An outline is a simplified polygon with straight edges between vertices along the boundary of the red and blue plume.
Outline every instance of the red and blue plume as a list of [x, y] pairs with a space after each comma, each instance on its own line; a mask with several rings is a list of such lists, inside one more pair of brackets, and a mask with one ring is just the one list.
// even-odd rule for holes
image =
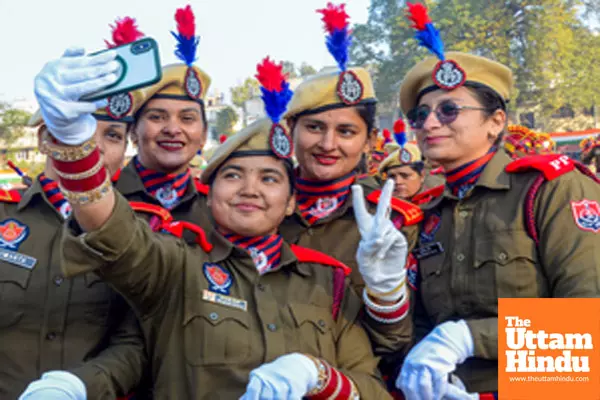
[[106, 40], [105, 41], [108, 48], [112, 48], [134, 42], [144, 36], [142, 32], [138, 30], [137, 23], [135, 19], [128, 17], [124, 17], [124, 18], [116, 20], [114, 25], [110, 25], [111, 33], [112, 43]]
[[384, 145], [392, 142], [391, 138], [391, 134], [389, 130], [387, 129], [383, 129], [383, 131]]
[[445, 60], [444, 51], [444, 45], [439, 32], [434, 26], [429, 17], [427, 9], [424, 5], [419, 3], [413, 4], [407, 2], [408, 11], [407, 16], [409, 20], [413, 23], [412, 27], [417, 30], [415, 37], [418, 41], [420, 45], [426, 48], [441, 60]]
[[405, 125], [402, 119], [398, 119], [394, 124], [393, 128], [394, 132], [394, 137], [397, 143], [402, 147], [404, 147], [407, 141], [407, 139], [405, 131]]
[[348, 54], [352, 39], [349, 27], [349, 17], [345, 10], [345, 4], [335, 5], [328, 2], [327, 8], [317, 10], [317, 12], [322, 14], [322, 20], [325, 25], [325, 29], [328, 33], [326, 40], [326, 44], [329, 51], [335, 59], [341, 70], [345, 72], [348, 59]]
[[267, 57], [257, 66], [257, 73], [256, 77], [261, 85], [262, 98], [265, 106], [265, 110], [270, 119], [275, 123], [279, 122], [281, 117], [286, 110], [288, 104], [292, 97], [293, 93], [290, 89], [286, 74], [283, 73], [283, 68], [282, 64], [277, 64]]
[[196, 52], [199, 41], [199, 37], [195, 35], [195, 16], [189, 4], [184, 8], [177, 9], [175, 15], [175, 19], [177, 23], [177, 33], [171, 32], [177, 41], [175, 55], [187, 65], [191, 66], [196, 59]]

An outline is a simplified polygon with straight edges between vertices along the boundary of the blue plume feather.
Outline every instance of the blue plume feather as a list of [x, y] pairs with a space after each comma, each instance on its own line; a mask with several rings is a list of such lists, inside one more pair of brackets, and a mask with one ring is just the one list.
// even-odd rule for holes
[[336, 61], [342, 71], [345, 71], [348, 59], [348, 50], [350, 46], [352, 41], [352, 37], [348, 33], [348, 29], [346, 28], [334, 30], [332, 34], [328, 35], [326, 39], [326, 44], [329, 51]]
[[279, 122], [281, 117], [286, 110], [287, 106], [294, 93], [290, 90], [288, 82], [284, 81], [281, 86], [282, 86], [281, 91], [270, 91], [261, 86], [262, 98], [265, 106], [265, 110], [270, 119], [275, 123]]
[[196, 59], [196, 52], [199, 42], [199, 36], [192, 36], [188, 38], [180, 34], [171, 31], [172, 36], [173, 35], [177, 42], [175, 53], [176, 56], [187, 65], [190, 66], [193, 64]]
[[419, 42], [420, 45], [426, 48], [433, 53], [441, 60], [445, 60], [444, 51], [444, 45], [442, 40], [441, 40], [439, 31], [436, 29], [432, 23], [426, 23], [426, 30], [421, 30], [416, 32], [415, 37]]
[[405, 132], [400, 132], [398, 133], [394, 133], [394, 137], [397, 143], [403, 148], [405, 145], [407, 141], [407, 138]]

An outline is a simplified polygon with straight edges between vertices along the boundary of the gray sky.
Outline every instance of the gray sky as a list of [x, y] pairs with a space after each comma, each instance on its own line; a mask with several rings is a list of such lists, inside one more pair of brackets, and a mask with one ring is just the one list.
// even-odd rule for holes
[[[110, 37], [109, 25], [118, 17], [130, 16], [136, 18], [141, 32], [158, 40], [161, 52], [161, 62], [165, 64], [177, 61], [173, 53], [175, 42], [169, 32], [175, 29], [174, 15], [176, 8], [185, 6], [188, 2], [171, 0], [148, 1], [136, 0], [103, 0], [94, 2], [85, 0], [0, 0], [0, 51], [2, 62], [0, 68], [0, 100], [11, 101], [18, 98], [33, 100], [32, 86], [33, 78], [46, 62], [61, 55], [64, 49], [72, 45], [80, 45], [91, 51], [105, 48], [103, 40]], [[196, 15], [196, 32], [201, 36], [197, 64], [212, 77], [211, 91], [217, 89], [228, 93], [228, 89], [254, 73], [256, 65], [266, 54], [277, 60], [289, 60], [299, 65], [303, 60], [318, 69], [327, 65], [335, 65], [324, 44], [324, 33], [317, 8], [324, 8], [328, 0], [197, 0], [190, 3]], [[369, 0], [347, 0], [347, 10], [353, 23], [364, 23], [367, 18]]]

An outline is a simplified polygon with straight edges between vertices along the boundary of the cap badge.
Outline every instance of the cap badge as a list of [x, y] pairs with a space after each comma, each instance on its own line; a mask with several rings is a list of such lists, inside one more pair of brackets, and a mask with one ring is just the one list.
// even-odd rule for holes
[[339, 97], [345, 104], [350, 105], [354, 105], [358, 103], [363, 97], [364, 92], [364, 88], [362, 83], [356, 74], [352, 71], [347, 70], [342, 72], [339, 77], [337, 88], [337, 92]]
[[405, 149], [402, 149], [400, 152], [400, 161], [405, 164], [411, 163], [412, 157], [409, 151]]
[[269, 142], [271, 149], [276, 156], [283, 159], [287, 159], [291, 157], [293, 150], [293, 146], [292, 141], [290, 137], [283, 126], [277, 123], [272, 126], [270, 131]]
[[442, 89], [447, 90], [453, 90], [463, 85], [466, 80], [466, 73], [458, 64], [458, 63], [452, 60], [443, 60], [438, 63], [432, 73], [432, 78], [435, 84]]
[[133, 98], [131, 94], [127, 92], [114, 95], [108, 98], [108, 104], [106, 108], [107, 113], [112, 119], [119, 120], [124, 117], [132, 110], [133, 104]]
[[196, 99], [200, 99], [202, 94], [202, 84], [198, 75], [196, 71], [190, 66], [187, 70], [184, 84], [185, 86], [185, 90], [189, 97]]

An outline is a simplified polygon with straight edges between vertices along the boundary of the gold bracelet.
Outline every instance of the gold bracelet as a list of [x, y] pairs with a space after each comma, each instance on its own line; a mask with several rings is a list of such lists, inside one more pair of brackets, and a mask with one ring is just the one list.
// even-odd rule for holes
[[106, 179], [101, 185], [94, 189], [84, 192], [75, 192], [67, 190], [60, 186], [60, 188], [68, 202], [71, 204], [84, 205], [93, 203], [98, 201], [107, 195], [110, 191], [112, 184], [109, 173], [107, 173]]
[[367, 292], [371, 297], [378, 298], [384, 297], [397, 293], [403, 289], [405, 284], [405, 280], [402, 280], [400, 284], [395, 288], [388, 292], [382, 293], [375, 293], [367, 287], [366, 288]]
[[40, 149], [40, 151], [55, 160], [59, 161], [74, 162], [83, 159], [91, 154], [96, 148], [96, 143], [93, 137], [82, 144], [77, 146], [62, 146], [51, 143], [51, 139], [47, 130], [45, 130], [43, 134]]
[[350, 399], [353, 400], [358, 400], [360, 399], [360, 395], [353, 381], [349, 378], [348, 379], [350, 382], [352, 388], [351, 390]]
[[303, 354], [307, 357], [314, 363], [318, 371], [318, 377], [316, 386], [312, 390], [307, 393], [307, 396], [312, 396], [317, 394], [324, 390], [327, 386], [331, 378], [330, 369], [325, 365], [323, 361], [311, 355]]
[[90, 177], [100, 171], [103, 166], [104, 168], [104, 162], [101, 156], [98, 163], [88, 170], [79, 173], [71, 174], [61, 172], [55, 168], [54, 170], [57, 175], [61, 178], [69, 180], [82, 180]]

